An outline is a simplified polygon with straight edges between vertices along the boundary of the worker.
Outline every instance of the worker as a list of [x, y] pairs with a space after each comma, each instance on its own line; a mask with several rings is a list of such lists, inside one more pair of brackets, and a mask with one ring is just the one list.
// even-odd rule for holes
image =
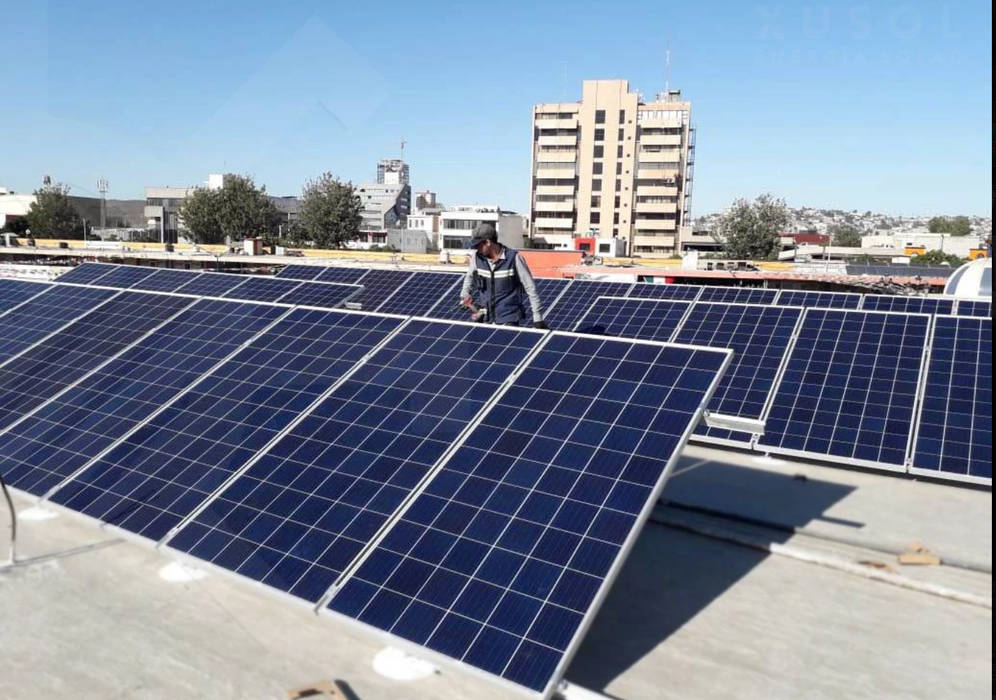
[[529, 268], [523, 257], [515, 250], [499, 243], [494, 225], [482, 222], [474, 230], [468, 246], [476, 251], [470, 257], [461, 292], [462, 305], [471, 311], [474, 319], [504, 325], [520, 325], [525, 320], [527, 311], [526, 298], [531, 310], [533, 328], [548, 329], [543, 317], [539, 296]]

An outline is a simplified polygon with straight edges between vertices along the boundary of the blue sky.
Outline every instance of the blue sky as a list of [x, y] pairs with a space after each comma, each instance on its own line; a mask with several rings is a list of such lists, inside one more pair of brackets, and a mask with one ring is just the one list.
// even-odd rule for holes
[[737, 197], [772, 192], [791, 204], [912, 214], [992, 212], [992, 16], [989, 2], [761, 3], [524, 3], [300, 2], [289, 8], [273, 2], [178, 2], [162, 5], [107, 0], [102, 3], [5, 3], [4, 97], [0, 115], [0, 185], [30, 192], [47, 172], [82, 195], [92, 194], [99, 176], [110, 180], [110, 197], [142, 198], [145, 185], [195, 185], [213, 171], [250, 173], [273, 194], [298, 194], [305, 180], [327, 170], [355, 182], [373, 179], [377, 158], [397, 156], [403, 138], [415, 188], [434, 189], [445, 203], [487, 202], [527, 211], [531, 107], [534, 103], [578, 99], [583, 78], [624, 78], [649, 97], [664, 87], [666, 46], [671, 49], [671, 84], [692, 101], [698, 140], [693, 215], [717, 211]]

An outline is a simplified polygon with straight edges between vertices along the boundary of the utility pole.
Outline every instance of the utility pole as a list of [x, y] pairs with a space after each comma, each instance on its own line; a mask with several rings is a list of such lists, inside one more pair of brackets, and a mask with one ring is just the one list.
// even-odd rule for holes
[[102, 229], [106, 228], [106, 194], [108, 190], [108, 181], [102, 178], [97, 181], [97, 190], [101, 195], [100, 218], [100, 228]]

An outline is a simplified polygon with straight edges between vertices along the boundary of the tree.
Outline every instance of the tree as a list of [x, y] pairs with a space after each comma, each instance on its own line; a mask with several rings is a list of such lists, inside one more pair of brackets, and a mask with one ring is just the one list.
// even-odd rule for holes
[[304, 238], [320, 248], [339, 248], [357, 237], [362, 219], [362, 202], [351, 182], [343, 182], [326, 171], [317, 178], [306, 183], [302, 193], [302, 201], [300, 215], [300, 224]]
[[862, 235], [858, 228], [852, 225], [846, 224], [839, 224], [830, 228], [829, 232], [832, 237], [832, 245], [837, 246], [861, 248], [861, 243]]
[[932, 233], [947, 233], [956, 236], [961, 236], [971, 234], [971, 223], [967, 216], [957, 216], [952, 218], [942, 217], [934, 217], [929, 220], [928, 225], [928, 230]]
[[717, 228], [719, 240], [723, 245], [726, 258], [760, 260], [776, 259], [781, 249], [780, 235], [788, 225], [788, 211], [784, 200], [778, 199], [769, 194], [763, 194], [752, 203], [744, 199], [737, 199], [728, 211], [720, 217]]
[[34, 192], [36, 200], [30, 205], [27, 215], [27, 223], [33, 237], [40, 238], [83, 238], [83, 221], [72, 205], [68, 196], [69, 187], [58, 183], [45, 186]]
[[954, 267], [961, 265], [966, 261], [956, 255], [943, 252], [939, 250], [930, 250], [923, 254], [910, 257], [910, 265], [935, 266], [947, 263]]
[[279, 219], [279, 212], [266, 194], [265, 186], [257, 188], [251, 176], [225, 174], [221, 189], [198, 188], [185, 202], [180, 212], [184, 225], [199, 243], [222, 243], [228, 236], [234, 241], [247, 237], [262, 237], [271, 235], [276, 231]]
[[2, 230], [5, 232], [14, 234], [19, 236], [24, 234], [29, 227], [28, 221], [26, 217], [17, 216], [15, 217], [8, 216], [5, 225]]

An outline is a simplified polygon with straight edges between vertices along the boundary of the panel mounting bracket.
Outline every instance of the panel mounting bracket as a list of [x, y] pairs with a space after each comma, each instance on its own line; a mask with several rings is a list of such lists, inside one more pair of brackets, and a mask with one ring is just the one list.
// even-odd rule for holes
[[756, 435], [763, 435], [765, 430], [765, 421], [760, 419], [755, 419], [736, 416], [713, 413], [704, 410], [702, 419], [707, 427], [714, 428], [725, 429], [737, 432], [750, 433]]

